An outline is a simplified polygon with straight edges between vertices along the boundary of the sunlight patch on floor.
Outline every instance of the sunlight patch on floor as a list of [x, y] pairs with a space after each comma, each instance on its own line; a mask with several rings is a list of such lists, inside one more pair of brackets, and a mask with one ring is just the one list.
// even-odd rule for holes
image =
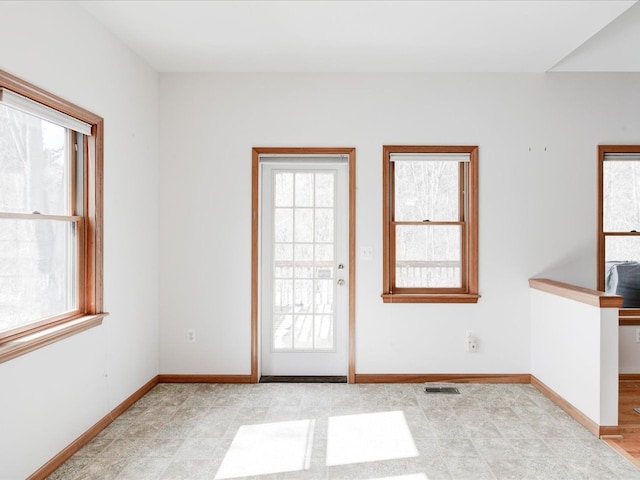
[[374, 478], [368, 480], [429, 480], [425, 473], [417, 473], [415, 474], [407, 474], [395, 476], [379, 477]]
[[302, 420], [254, 425], [244, 425], [239, 428], [229, 448], [215, 477], [218, 480], [249, 476], [298, 471], [304, 470], [309, 468], [315, 421], [311, 420]]
[[419, 455], [405, 418], [402, 411], [374, 413], [329, 417], [327, 444], [327, 465], [332, 466], [414, 457]]

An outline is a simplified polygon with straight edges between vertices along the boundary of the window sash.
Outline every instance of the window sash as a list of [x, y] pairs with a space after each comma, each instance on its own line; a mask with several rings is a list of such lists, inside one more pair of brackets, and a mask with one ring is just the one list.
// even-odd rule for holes
[[75, 230], [77, 233], [75, 237], [75, 250], [77, 254], [75, 263], [73, 276], [74, 280], [72, 287], [75, 290], [74, 295], [77, 300], [75, 308], [33, 320], [5, 330], [0, 332], [0, 342], [9, 341], [20, 336], [26, 332], [36, 331], [43, 326], [52, 326], [78, 317], [85, 309], [85, 296], [83, 287], [85, 267], [85, 250], [84, 246], [85, 240], [85, 225], [84, 218], [80, 216], [67, 216], [32, 214], [0, 213], [0, 219], [12, 219], [37, 221], [55, 221], [75, 224]]
[[[391, 154], [389, 162], [389, 174], [391, 203], [390, 220], [391, 229], [389, 237], [390, 247], [390, 262], [389, 266], [390, 286], [392, 292], [410, 294], [423, 293], [427, 294], [444, 293], [463, 293], [468, 291], [467, 273], [466, 236], [466, 220], [467, 212], [466, 189], [468, 172], [467, 163], [470, 158], [470, 154], [448, 154], [444, 153], [432, 154]], [[397, 227], [404, 225], [424, 226], [429, 225], [436, 226], [457, 225], [461, 227], [460, 252], [460, 287], [397, 287], [397, 252], [396, 243]], [[414, 161], [418, 160], [433, 161], [452, 161], [459, 164], [458, 185], [458, 212], [459, 222], [434, 220], [424, 221], [395, 221], [395, 184], [396, 180], [394, 159]]]
[[[462, 293], [466, 292], [468, 288], [467, 281], [467, 264], [466, 257], [467, 245], [466, 222], [392, 222], [392, 228], [390, 238], [393, 255], [392, 262], [390, 266], [390, 270], [392, 290], [395, 293]], [[407, 261], [397, 259], [397, 250], [396, 246], [397, 236], [397, 228], [400, 226], [414, 226], [418, 227], [441, 226], [453, 226], [460, 227], [460, 247], [459, 256], [460, 260], [459, 264], [460, 272], [460, 287], [429, 287], [425, 286], [417, 287], [397, 287], [397, 273], [398, 263]], [[433, 260], [430, 262], [451, 262], [448, 260]]]

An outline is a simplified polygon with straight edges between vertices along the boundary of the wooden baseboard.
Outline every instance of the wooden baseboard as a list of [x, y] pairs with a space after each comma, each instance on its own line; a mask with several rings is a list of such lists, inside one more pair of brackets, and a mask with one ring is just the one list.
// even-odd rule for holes
[[530, 383], [530, 374], [355, 374], [355, 383], [413, 383], [436, 382], [469, 383], [493, 383], [510, 384], [521, 383], [526, 384]]
[[620, 373], [619, 376], [619, 381], [640, 381], [640, 373], [628, 373], [624, 374]]
[[231, 383], [235, 384], [246, 383], [252, 383], [251, 375], [201, 375], [179, 374], [162, 374], [158, 376], [158, 383]]
[[49, 461], [29, 477], [27, 480], [43, 480], [52, 473], [84, 446], [88, 443], [125, 411], [158, 384], [158, 377], [156, 376], [140, 388], [105, 416]]
[[579, 423], [600, 439], [601, 436], [610, 437], [620, 436], [620, 430], [619, 426], [601, 426], [589, 418], [583, 413], [562, 397], [534, 376], [531, 374], [531, 384]]

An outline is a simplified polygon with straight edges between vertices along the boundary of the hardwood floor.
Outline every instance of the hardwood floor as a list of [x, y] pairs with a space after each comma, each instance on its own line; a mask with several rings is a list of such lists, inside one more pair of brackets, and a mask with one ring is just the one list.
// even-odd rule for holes
[[622, 454], [640, 469], [640, 414], [635, 412], [633, 408], [640, 407], [640, 379], [638, 380], [621, 380], [619, 383], [619, 422], [622, 438], [616, 438], [604, 439], [608, 444]]

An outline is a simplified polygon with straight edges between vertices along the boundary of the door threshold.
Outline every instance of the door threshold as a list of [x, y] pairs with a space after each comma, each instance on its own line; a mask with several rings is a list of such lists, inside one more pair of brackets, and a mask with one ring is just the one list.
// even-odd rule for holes
[[347, 376], [261, 376], [259, 382], [260, 383], [347, 383]]

